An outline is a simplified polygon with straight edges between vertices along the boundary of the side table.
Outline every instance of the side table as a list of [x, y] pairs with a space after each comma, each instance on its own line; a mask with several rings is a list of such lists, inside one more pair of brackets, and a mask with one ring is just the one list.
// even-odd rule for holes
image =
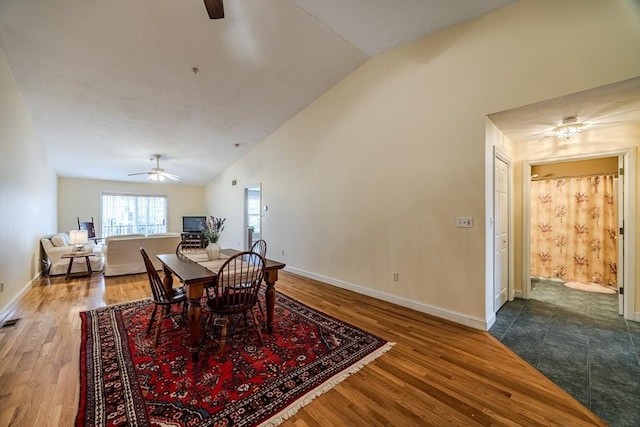
[[[69, 262], [65, 278], [65, 280], [69, 280], [72, 277], [83, 277], [92, 275], [92, 271], [91, 264], [89, 258], [95, 256], [95, 253], [88, 251], [76, 251], [68, 254], [62, 255], [61, 258], [65, 258], [70, 259]], [[84, 257], [86, 262], [87, 268], [87, 272], [71, 273], [73, 263], [76, 258], [80, 258]]]

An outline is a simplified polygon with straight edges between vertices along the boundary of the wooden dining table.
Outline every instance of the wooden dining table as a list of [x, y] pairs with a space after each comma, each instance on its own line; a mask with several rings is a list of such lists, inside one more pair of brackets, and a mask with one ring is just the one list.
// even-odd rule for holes
[[[164, 278], [163, 282], [165, 289], [171, 292], [173, 288], [173, 279], [174, 275], [184, 284], [188, 301], [187, 315], [190, 333], [190, 351], [194, 362], [198, 360], [201, 336], [201, 300], [203, 296], [203, 292], [206, 287], [213, 286], [217, 279], [217, 271], [212, 271], [200, 264], [179, 253], [161, 254], [156, 256], [163, 265]], [[266, 259], [264, 280], [266, 284], [266, 325], [268, 334], [272, 334], [274, 329], [275, 285], [278, 278], [278, 271], [287, 266], [282, 262]], [[221, 252], [222, 256], [229, 257], [241, 251], [233, 249], [223, 249]]]

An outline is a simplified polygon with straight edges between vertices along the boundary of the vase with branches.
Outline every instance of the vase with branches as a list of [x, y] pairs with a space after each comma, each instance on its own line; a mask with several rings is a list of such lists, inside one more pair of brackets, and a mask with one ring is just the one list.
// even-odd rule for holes
[[206, 249], [207, 255], [210, 260], [214, 260], [219, 258], [220, 251], [220, 247], [218, 243], [221, 234], [224, 229], [224, 224], [227, 218], [217, 218], [213, 216], [209, 216], [206, 221], [204, 228], [202, 231], [203, 236], [209, 241], [209, 243]]

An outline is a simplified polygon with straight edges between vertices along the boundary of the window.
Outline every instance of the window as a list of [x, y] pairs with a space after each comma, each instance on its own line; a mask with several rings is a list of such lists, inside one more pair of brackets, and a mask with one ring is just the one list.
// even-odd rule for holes
[[106, 237], [114, 235], [141, 234], [146, 235], [156, 233], [162, 233], [167, 231], [167, 196], [161, 195], [145, 195], [110, 193], [102, 193], [101, 211], [102, 215], [102, 227], [101, 236]]

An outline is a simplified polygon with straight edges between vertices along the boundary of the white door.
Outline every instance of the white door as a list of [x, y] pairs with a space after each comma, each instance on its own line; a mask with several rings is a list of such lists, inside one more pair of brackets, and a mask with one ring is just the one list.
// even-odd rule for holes
[[[624, 270], [624, 234], [619, 232], [624, 228], [624, 173], [619, 173], [617, 181], [617, 193], [618, 201], [617, 205], [618, 217], [618, 254], [617, 277], [617, 281], [619, 300], [619, 314], [624, 316], [624, 278], [623, 274]], [[624, 155], [618, 155], [618, 169], [620, 172], [624, 171]]]
[[508, 164], [498, 157], [494, 157], [495, 161], [494, 172], [494, 241], [494, 312], [497, 312], [500, 307], [508, 300], [509, 276], [509, 210], [508, 187]]

